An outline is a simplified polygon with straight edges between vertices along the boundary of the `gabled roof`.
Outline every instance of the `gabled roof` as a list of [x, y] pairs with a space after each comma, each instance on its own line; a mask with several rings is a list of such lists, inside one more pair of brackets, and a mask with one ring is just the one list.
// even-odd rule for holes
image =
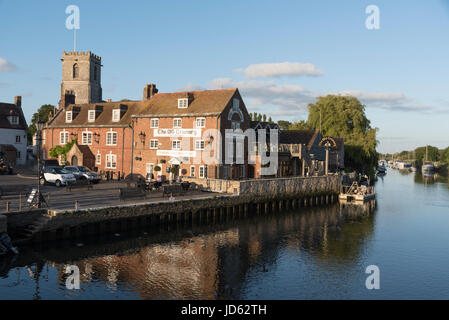
[[[19, 129], [26, 130], [27, 128], [27, 124], [23, 113], [22, 108], [14, 104], [6, 103], [0, 103], [0, 128], [15, 129]], [[13, 125], [9, 122], [8, 117], [9, 116], [18, 116], [19, 118], [19, 124], [17, 125]]]
[[306, 145], [309, 150], [313, 144], [314, 141], [318, 132], [320, 131], [316, 130], [282, 130], [284, 131], [280, 131], [279, 139], [279, 143], [282, 144], [302, 144]]
[[[238, 89], [234, 88], [232, 89], [228, 89], [178, 92], [172, 93], [161, 93], [155, 94], [141, 110], [137, 116], [182, 116], [213, 115], [217, 115], [221, 114]], [[178, 100], [183, 98], [189, 98], [189, 103], [187, 108], [178, 108]]]
[[256, 129], [254, 130], [261, 129], [276, 129], [280, 130], [279, 126], [275, 123], [266, 122], [260, 121], [251, 121], [250, 124], [251, 128]]
[[[127, 101], [125, 102], [110, 102], [87, 104], [81, 104], [69, 105], [68, 107], [58, 110], [54, 118], [47, 123], [47, 127], [123, 127], [128, 125], [131, 121], [131, 116], [136, 113], [144, 107], [144, 101]], [[88, 110], [95, 110], [96, 106], [102, 106], [102, 111], [98, 113], [94, 122], [88, 122]], [[119, 109], [124, 106], [126, 110], [118, 122], [112, 121], [112, 114], [114, 109]], [[70, 124], [66, 122], [66, 111], [74, 111], [73, 118]], [[78, 113], [74, 112], [78, 110]]]

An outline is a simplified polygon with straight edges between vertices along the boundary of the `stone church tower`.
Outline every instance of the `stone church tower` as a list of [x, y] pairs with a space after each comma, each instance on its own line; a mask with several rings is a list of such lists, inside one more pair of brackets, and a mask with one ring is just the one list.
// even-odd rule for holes
[[87, 52], [65, 52], [64, 50], [62, 60], [62, 73], [61, 94], [61, 98], [59, 102], [59, 107], [62, 108], [70, 104], [77, 103], [75, 104], [93, 103], [102, 102], [101, 73], [101, 57], [97, 56], [89, 51]]

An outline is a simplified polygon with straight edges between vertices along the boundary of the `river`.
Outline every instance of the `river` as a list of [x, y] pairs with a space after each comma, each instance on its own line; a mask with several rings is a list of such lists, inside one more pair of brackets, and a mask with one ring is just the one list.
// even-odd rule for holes
[[[140, 230], [87, 239], [46, 244], [31, 248], [21, 248], [20, 255], [0, 258], [0, 299], [449, 299], [449, 189], [446, 178], [427, 179], [411, 174], [403, 174], [390, 169], [386, 176], [376, 182], [377, 200], [363, 205], [337, 205], [315, 208], [302, 208], [296, 211], [251, 218], [213, 226], [197, 226], [159, 230]], [[66, 268], [74, 264], [80, 269], [80, 290], [66, 289]], [[368, 290], [364, 284], [368, 276], [365, 272], [370, 264], [379, 267], [380, 285], [379, 290]]]

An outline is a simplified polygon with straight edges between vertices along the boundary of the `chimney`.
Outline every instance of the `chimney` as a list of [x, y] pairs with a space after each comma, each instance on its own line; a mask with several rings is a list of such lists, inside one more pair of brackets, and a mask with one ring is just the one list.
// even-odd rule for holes
[[158, 93], [158, 89], [157, 89], [155, 84], [147, 84], [144, 89], [143, 92], [143, 100], [148, 100], [152, 97], [157, 93]]
[[14, 103], [17, 107], [21, 108], [22, 102], [22, 97], [20, 96], [15, 96], [15, 100], [14, 100], [15, 102]]
[[107, 98], [107, 102], [110, 103], [112, 101], [110, 97], [108, 100]]

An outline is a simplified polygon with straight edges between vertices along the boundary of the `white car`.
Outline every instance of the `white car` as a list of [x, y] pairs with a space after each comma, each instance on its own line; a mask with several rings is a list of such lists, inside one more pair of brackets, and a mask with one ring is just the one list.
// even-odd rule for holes
[[54, 184], [58, 187], [69, 184], [75, 183], [76, 179], [74, 175], [68, 171], [63, 168], [59, 167], [46, 167], [43, 172], [41, 177], [40, 180], [41, 185], [45, 184], [46, 183], [50, 183]]

